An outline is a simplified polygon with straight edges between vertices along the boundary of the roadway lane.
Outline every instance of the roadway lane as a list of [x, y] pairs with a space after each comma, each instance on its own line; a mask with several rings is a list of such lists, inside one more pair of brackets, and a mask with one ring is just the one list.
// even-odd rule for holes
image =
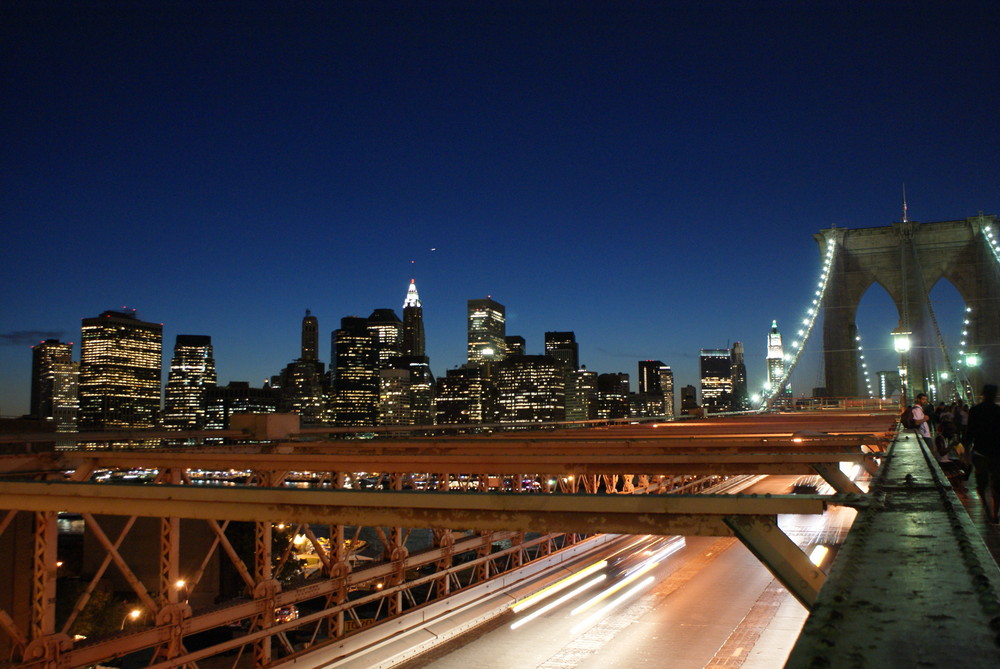
[[[584, 629], [575, 629], [587, 614], [571, 615], [571, 609], [591, 594], [582, 595], [514, 630], [510, 626], [532, 610], [506, 613], [467, 635], [404, 664], [404, 668], [463, 669], [471, 665], [486, 669], [529, 668], [554, 669], [589, 666], [698, 668], [703, 667], [774, 667], [783, 664], [808, 613], [780, 585], [746, 548], [733, 538], [688, 537], [684, 548], [667, 558], [649, 573], [657, 580], [629, 601]], [[778, 521], [793, 539], [809, 550], [814, 543], [831, 543], [846, 532], [855, 512], [835, 509], [821, 517], [784, 516]], [[768, 477], [746, 492], [788, 493], [796, 477]]]
[[[517, 614], [509, 612], [468, 635], [405, 664], [404, 668], [463, 669], [474, 666], [490, 669], [527, 668], [551, 669], [590, 666], [699, 668], [709, 664], [772, 583], [772, 576], [742, 545], [730, 538], [689, 537], [687, 545], [651, 573], [659, 580], [633, 600], [604, 616], [586, 629], [573, 631], [585, 614], [573, 616], [570, 609], [586, 598], [582, 596], [516, 630], [510, 626], [530, 610]], [[786, 655], [805, 618], [805, 610], [781, 590], [778, 599], [788, 599], [802, 613], [784, 641]], [[750, 648], [740, 650], [741, 656], [749, 655]]]

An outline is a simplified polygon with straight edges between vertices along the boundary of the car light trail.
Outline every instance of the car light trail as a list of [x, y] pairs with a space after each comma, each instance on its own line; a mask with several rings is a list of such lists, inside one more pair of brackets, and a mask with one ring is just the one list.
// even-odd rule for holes
[[645, 560], [633, 567], [624, 571], [624, 575], [629, 575], [646, 564], [652, 562], [658, 563], [667, 557], [684, 547], [686, 543], [684, 537], [675, 537], [668, 540], [666, 546], [653, 553]]
[[518, 620], [509, 627], [512, 631], [551, 610], [582, 592], [606, 579], [606, 575], [602, 574], [570, 592]]
[[644, 535], [631, 543], [625, 546], [608, 556], [608, 560], [612, 559], [615, 557], [641, 543], [649, 541], [652, 538], [651, 535]]
[[646, 572], [659, 565], [659, 562], [649, 562], [643, 566], [627, 578], [589, 600], [572, 611], [570, 615], [575, 615], [588, 609], [633, 582]]
[[606, 605], [586, 619], [571, 629], [571, 634], [575, 635], [587, 629], [624, 602], [635, 596], [638, 592], [652, 584], [655, 580], [653, 576], [650, 576], [645, 579]]
[[511, 609], [516, 613], [524, 610], [536, 604], [581, 580], [594, 572], [607, 566], [607, 560], [601, 560], [547, 587], [511, 606]]

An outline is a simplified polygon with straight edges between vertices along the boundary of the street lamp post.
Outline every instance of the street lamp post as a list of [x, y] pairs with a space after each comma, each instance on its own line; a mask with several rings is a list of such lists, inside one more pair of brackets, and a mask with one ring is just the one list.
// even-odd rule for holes
[[894, 350], [900, 355], [899, 367], [899, 371], [901, 390], [900, 402], [902, 407], [907, 407], [907, 354], [911, 346], [910, 336], [912, 333], [903, 326], [901, 321], [899, 326], [891, 332], [893, 339]]
[[142, 613], [141, 609], [133, 609], [124, 616], [121, 624], [120, 629], [123, 630], [125, 625], [128, 620], [136, 621]]

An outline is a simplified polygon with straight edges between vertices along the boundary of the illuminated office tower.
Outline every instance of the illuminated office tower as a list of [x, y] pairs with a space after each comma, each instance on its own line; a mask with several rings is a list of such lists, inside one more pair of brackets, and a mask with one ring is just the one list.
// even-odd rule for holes
[[489, 298], [468, 300], [468, 364], [475, 366], [485, 366], [486, 376], [490, 376], [490, 367], [492, 363], [498, 362], [505, 357], [505, 306]]
[[410, 398], [410, 373], [408, 369], [401, 369], [387, 368], [379, 370], [379, 402], [378, 407], [379, 425], [412, 425], [412, 414]]
[[565, 420], [566, 411], [565, 400], [565, 383], [566, 367], [562, 362], [549, 356], [521, 355], [508, 358], [498, 364], [496, 370], [496, 386], [499, 420], [503, 423], [539, 423]]
[[429, 359], [425, 356], [404, 356], [398, 360], [398, 364], [409, 369], [410, 375], [410, 392], [411, 424], [418, 425], [433, 425], [435, 421], [435, 380], [430, 368]]
[[746, 368], [744, 358], [744, 348], [742, 342], [734, 342], [730, 352], [732, 387], [732, 410], [742, 411], [750, 409], [750, 403], [747, 382]]
[[377, 354], [377, 368], [381, 370], [391, 367], [390, 361], [403, 355], [404, 335], [404, 325], [392, 309], [375, 309], [368, 318], [367, 327], [372, 336], [375, 343]]
[[436, 398], [436, 424], [473, 424], [492, 421], [491, 385], [480, 368], [467, 366], [459, 369], [447, 370], [445, 377], [438, 379]]
[[505, 356], [507, 357], [526, 354], [526, 342], [523, 336], [515, 335], [510, 335], [505, 337]]
[[318, 320], [316, 317], [311, 315], [311, 311], [307, 309], [302, 322], [301, 343], [301, 360], [308, 361], [314, 361], [318, 360], [319, 333]]
[[578, 344], [575, 339], [575, 333], [571, 331], [561, 332], [544, 332], [544, 338], [545, 354], [563, 362], [569, 370], [575, 370], [579, 368], [579, 363]]
[[333, 332], [334, 356], [334, 423], [339, 426], [375, 426], [378, 415], [377, 410], [379, 393], [378, 358], [376, 337], [368, 327], [368, 320], [360, 317], [344, 317], [341, 322], [341, 328]]
[[56, 425], [56, 431], [63, 432], [75, 431], [78, 409], [78, 387], [79, 365], [72, 361], [72, 343], [61, 342], [57, 339], [48, 339], [32, 347], [31, 414], [32, 419], [53, 421]]
[[665, 414], [664, 399], [660, 381], [660, 368], [664, 366], [664, 362], [657, 360], [640, 360], [638, 364], [638, 393], [630, 397], [630, 402], [632, 406], [632, 416], [658, 416]]
[[162, 354], [162, 324], [139, 321], [134, 310], [128, 311], [105, 311], [99, 317], [82, 319], [79, 395], [80, 400], [79, 427], [81, 432], [156, 427], [160, 407]]
[[[79, 363], [75, 362], [55, 363], [52, 369], [53, 376], [52, 397], [52, 419], [56, 426], [56, 432], [76, 432], [79, 409]], [[76, 447], [76, 442], [64, 442], [60, 445], [58, 441], [56, 446], [72, 449]]]
[[655, 360], [643, 360], [638, 362], [638, 392], [641, 394], [648, 394], [657, 395], [662, 394], [659, 371], [664, 365], [663, 361]]
[[630, 412], [629, 394], [630, 395], [629, 375], [625, 373], [611, 373], [598, 375], [598, 418], [605, 419], [623, 418], [629, 416]]
[[723, 412], [732, 410], [732, 395], [733, 387], [731, 365], [731, 355], [729, 349], [701, 349], [700, 354], [701, 380], [701, 391], [702, 405], [706, 412]]
[[[766, 357], [767, 371], [767, 388], [770, 392], [778, 393], [780, 384], [785, 372], [782, 338], [774, 319], [767, 338], [767, 353]], [[780, 389], [780, 393], [772, 405], [776, 407], [791, 406], [791, 389], [789, 383], [784, 388]]]
[[403, 306], [403, 354], [407, 356], [425, 356], [425, 335], [422, 311], [422, 305], [415, 284], [415, 279], [411, 279]]
[[177, 335], [167, 384], [165, 390], [163, 425], [169, 430], [196, 430], [205, 428], [204, 396], [207, 389], [216, 386], [217, 380], [213, 349], [210, 336], [194, 335]]
[[675, 414], [674, 391], [674, 380], [672, 371], [670, 366], [666, 365], [662, 365], [658, 370], [660, 381], [660, 387], [662, 391], [664, 400], [664, 415], [671, 416]]
[[598, 417], [598, 374], [582, 368], [568, 372], [566, 387], [566, 419], [574, 421], [592, 420]]
[[434, 425], [434, 379], [426, 356], [403, 356], [390, 360], [390, 367], [379, 371], [379, 425]]

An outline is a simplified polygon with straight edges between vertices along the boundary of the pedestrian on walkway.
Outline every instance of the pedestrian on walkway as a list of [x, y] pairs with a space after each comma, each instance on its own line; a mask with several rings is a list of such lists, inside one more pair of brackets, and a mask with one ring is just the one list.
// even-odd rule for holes
[[913, 405], [911, 409], [916, 433], [922, 440], [927, 447], [933, 451], [933, 442], [929, 424], [930, 418], [925, 409], [925, 405], [927, 402], [927, 395], [924, 393], [919, 393], [916, 397]]
[[996, 404], [998, 389], [996, 385], [988, 384], [983, 387], [982, 402], [970, 409], [967, 432], [968, 442], [972, 450], [972, 456], [978, 494], [983, 504], [990, 522], [997, 523], [1000, 509], [1000, 405]]

